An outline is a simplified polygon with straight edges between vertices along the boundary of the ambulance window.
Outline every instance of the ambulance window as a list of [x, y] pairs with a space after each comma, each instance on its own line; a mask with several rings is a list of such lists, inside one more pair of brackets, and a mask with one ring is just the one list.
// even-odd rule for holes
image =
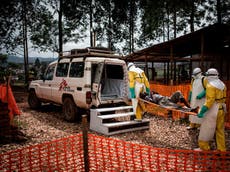
[[46, 72], [45, 77], [46, 80], [52, 80], [53, 78], [54, 71], [55, 67], [55, 65], [50, 65], [52, 66], [49, 66]]
[[57, 67], [56, 76], [59, 77], [66, 77], [68, 73], [68, 71], [69, 63], [59, 63]]
[[73, 62], [71, 65], [70, 70], [69, 77], [83, 77], [84, 73], [84, 62]]
[[124, 74], [123, 67], [120, 65], [113, 65], [107, 64], [106, 66], [106, 70], [107, 78], [112, 79], [123, 79]]

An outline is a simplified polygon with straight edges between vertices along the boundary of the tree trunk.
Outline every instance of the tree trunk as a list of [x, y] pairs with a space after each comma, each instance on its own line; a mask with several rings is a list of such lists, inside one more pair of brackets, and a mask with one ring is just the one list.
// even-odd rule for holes
[[28, 87], [29, 78], [28, 65], [28, 49], [27, 34], [27, 8], [26, 3], [27, 2], [23, 1], [23, 39], [24, 55], [24, 62], [25, 78], [25, 86]]
[[94, 0], [91, 0], [90, 7], [90, 46], [93, 47], [93, 20], [92, 22], [93, 18], [93, 3], [92, 5], [93, 1]]
[[59, 19], [58, 23], [59, 31], [59, 55], [62, 51], [63, 53], [63, 37], [62, 22], [62, 12], [63, 4], [63, 0], [60, 0], [59, 13]]
[[134, 35], [133, 31], [134, 33], [134, 21], [133, 16], [134, 18], [133, 12], [134, 8], [134, 4], [132, 3], [135, 3], [131, 0], [130, 3], [130, 34], [129, 32], [130, 36], [130, 52], [131, 54], [134, 50], [134, 38], [133, 33]]
[[109, 24], [108, 28], [109, 26], [108, 30], [107, 35], [108, 33], [108, 47], [111, 51], [112, 49], [112, 34], [111, 29], [112, 31], [111, 18], [111, 1], [109, 0]]
[[220, 0], [217, 0], [217, 21], [220, 25], [222, 23], [221, 10], [221, 4]]
[[190, 31], [193, 32], [194, 32], [194, 15], [195, 5], [193, 1], [191, 4], [192, 5], [191, 9], [190, 18]]
[[177, 21], [177, 17], [176, 10], [174, 7], [173, 18], [173, 23], [174, 27], [173, 25], [174, 29], [174, 40], [176, 38], [177, 34], [177, 26], [176, 28]]

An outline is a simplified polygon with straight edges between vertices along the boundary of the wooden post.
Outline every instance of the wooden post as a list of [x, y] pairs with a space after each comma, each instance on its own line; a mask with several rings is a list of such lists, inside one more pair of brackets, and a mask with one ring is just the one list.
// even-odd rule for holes
[[173, 45], [170, 45], [170, 85], [173, 85], [174, 81], [173, 80], [173, 75], [174, 77], [173, 73], [175, 68], [173, 61], [174, 63], [173, 50]]
[[84, 162], [85, 172], [89, 172], [89, 165], [88, 150], [88, 136], [87, 121], [87, 115], [82, 115], [82, 128], [83, 138], [83, 142], [84, 158]]
[[200, 46], [201, 49], [200, 57], [201, 59], [201, 70], [204, 71], [204, 33], [202, 33], [201, 36], [201, 45], [200, 43], [201, 47]]

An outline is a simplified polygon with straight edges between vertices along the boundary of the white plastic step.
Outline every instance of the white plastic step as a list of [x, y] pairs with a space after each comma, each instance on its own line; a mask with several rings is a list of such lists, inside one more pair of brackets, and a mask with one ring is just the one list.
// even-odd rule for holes
[[104, 134], [109, 136], [110, 135], [120, 134], [123, 133], [137, 131], [144, 130], [148, 130], [149, 129], [149, 125], [147, 126], [143, 126], [134, 128], [120, 129], [111, 131], [111, 129], [109, 129], [108, 133], [104, 133]]
[[[105, 134], [106, 135], [110, 135], [139, 130], [149, 129], [149, 122], [151, 122], [147, 119], [143, 119], [141, 122], [133, 120], [130, 118], [121, 118], [124, 117], [128, 117], [135, 116], [132, 106], [123, 106], [119, 107], [104, 108], [96, 109], [91, 109], [90, 112], [90, 129], [99, 133]], [[124, 109], [124, 112], [112, 114], [110, 113], [106, 114], [106, 112], [116, 111], [120, 111], [118, 110], [123, 111]], [[130, 111], [126, 112], [128, 109], [130, 109]], [[105, 114], [101, 115], [101, 113], [102, 112]]]
[[129, 112], [125, 113], [121, 113], [113, 114], [103, 115], [99, 115], [98, 118], [105, 119], [117, 118], [122, 117], [130, 116], [135, 115], [134, 112]]
[[126, 125], [139, 124], [145, 123], [150, 121], [148, 119], [144, 119], [140, 122], [134, 120], [126, 121], [119, 122], [109, 123], [104, 124], [104, 126], [111, 128], [112, 127], [117, 127]]
[[131, 109], [134, 107], [130, 106], [122, 106], [120, 107], [112, 107], [106, 108], [94, 109], [98, 112], [106, 112], [110, 111], [123, 110]]

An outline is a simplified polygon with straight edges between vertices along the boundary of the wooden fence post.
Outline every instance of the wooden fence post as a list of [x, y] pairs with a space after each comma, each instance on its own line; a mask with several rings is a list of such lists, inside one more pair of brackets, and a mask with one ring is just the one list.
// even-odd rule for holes
[[87, 121], [87, 115], [82, 115], [82, 124], [83, 140], [83, 144], [84, 158], [84, 162], [85, 172], [89, 172], [89, 165], [88, 150], [88, 136]]

